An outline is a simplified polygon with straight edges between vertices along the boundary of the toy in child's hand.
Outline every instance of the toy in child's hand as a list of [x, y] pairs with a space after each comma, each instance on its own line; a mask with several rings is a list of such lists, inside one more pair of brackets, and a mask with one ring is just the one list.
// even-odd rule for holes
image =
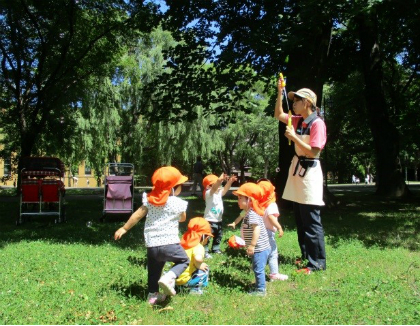
[[228, 242], [229, 246], [234, 249], [238, 249], [246, 246], [244, 239], [241, 238], [241, 237], [234, 235], [233, 235], [229, 238]]

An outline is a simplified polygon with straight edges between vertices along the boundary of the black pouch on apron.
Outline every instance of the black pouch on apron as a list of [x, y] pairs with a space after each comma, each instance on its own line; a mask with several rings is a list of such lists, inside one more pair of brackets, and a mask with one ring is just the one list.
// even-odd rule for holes
[[[293, 175], [294, 176], [295, 176], [297, 172], [300, 177], [304, 177], [305, 176], [308, 169], [312, 167], [316, 167], [318, 159], [319, 158], [307, 158], [304, 156], [296, 156], [298, 157], [298, 161], [295, 167], [295, 169]], [[299, 173], [298, 171], [299, 165], [300, 166]]]

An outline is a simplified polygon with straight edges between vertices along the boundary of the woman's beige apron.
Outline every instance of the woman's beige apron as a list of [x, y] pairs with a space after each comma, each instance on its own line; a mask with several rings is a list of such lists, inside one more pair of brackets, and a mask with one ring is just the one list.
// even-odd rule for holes
[[[295, 146], [295, 150], [296, 154], [293, 158], [289, 170], [288, 177], [282, 198], [284, 199], [302, 204], [324, 206], [325, 204], [323, 200], [323, 175], [319, 159], [309, 163], [309, 165], [303, 177], [299, 176], [304, 174], [304, 168], [299, 163], [298, 156], [305, 156], [304, 152], [297, 146]], [[310, 135], [296, 135], [305, 143], [309, 144], [310, 140]], [[299, 164], [295, 176], [294, 174], [297, 164]]]

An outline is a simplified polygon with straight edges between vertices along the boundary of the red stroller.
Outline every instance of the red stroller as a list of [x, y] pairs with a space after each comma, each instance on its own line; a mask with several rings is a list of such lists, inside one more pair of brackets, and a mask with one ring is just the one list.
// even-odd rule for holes
[[107, 174], [104, 181], [104, 202], [103, 213], [100, 221], [103, 222], [107, 214], [132, 214], [134, 210], [134, 165], [129, 163], [109, 163], [107, 167]]
[[30, 219], [33, 216], [39, 216], [39, 215], [56, 217], [54, 223], [60, 223], [65, 221], [64, 197], [65, 193], [65, 189], [64, 184], [61, 180], [64, 176], [65, 169], [64, 165], [60, 159], [52, 157], [27, 157], [22, 160], [21, 180], [20, 211], [16, 224], [19, 225]]

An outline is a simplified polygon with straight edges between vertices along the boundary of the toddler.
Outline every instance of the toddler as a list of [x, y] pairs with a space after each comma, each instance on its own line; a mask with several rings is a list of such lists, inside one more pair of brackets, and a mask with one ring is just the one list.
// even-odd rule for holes
[[204, 261], [205, 251], [203, 245], [207, 244], [209, 237], [212, 237], [211, 228], [208, 221], [201, 217], [195, 217], [189, 221], [187, 230], [182, 237], [181, 244], [190, 260], [190, 263], [187, 269], [180, 275], [176, 281], [176, 285], [190, 289], [190, 294], [197, 294], [201, 295], [203, 293], [202, 288], [208, 286], [209, 266]]
[[279, 211], [276, 201], [275, 188], [270, 181], [266, 180], [262, 180], [257, 183], [263, 191], [263, 196], [262, 200], [261, 205], [265, 210], [263, 218], [264, 223], [267, 229], [268, 236], [270, 244], [271, 250], [268, 260], [270, 271], [269, 277], [271, 281], [280, 280], [284, 281], [288, 279], [288, 276], [283, 274], [279, 274], [278, 259], [278, 252], [277, 245], [275, 239], [275, 235], [276, 231], [279, 231], [279, 237], [283, 237], [283, 231], [281, 226], [278, 221]]
[[268, 237], [267, 231], [263, 221], [264, 209], [261, 207], [260, 202], [262, 200], [263, 194], [261, 187], [254, 183], [244, 183], [238, 190], [233, 192], [234, 195], [238, 196], [238, 205], [240, 209], [248, 211], [243, 219], [241, 227], [241, 234], [247, 246], [247, 252], [248, 256], [252, 257], [252, 266], [255, 276], [256, 282], [255, 289], [248, 294], [259, 296], [266, 296], [265, 267], [271, 250]]
[[[206, 205], [204, 214], [204, 218], [210, 223], [212, 233], [214, 237], [212, 243], [212, 252], [216, 254], [220, 254], [220, 244], [223, 236], [222, 229], [222, 217], [224, 209], [222, 197], [228, 192], [233, 182], [237, 180], [236, 176], [232, 176], [229, 178], [223, 173], [218, 177], [213, 174], [207, 175], [203, 180], [203, 186], [204, 188], [203, 195]], [[209, 251], [208, 244], [205, 247], [205, 258], [211, 258]], [[221, 189], [221, 185], [224, 180], [227, 180], [226, 185]]]
[[[124, 226], [119, 229], [115, 232], [114, 239], [118, 240], [144, 217], [147, 215], [144, 230], [144, 234], [147, 251], [148, 289], [148, 302], [153, 305], [165, 300], [167, 295], [173, 296], [177, 293], [174, 288], [175, 284], [175, 279], [180, 276], [189, 265], [189, 259], [183, 248], [180, 244], [179, 235], [179, 222], [184, 222], [186, 219], [186, 211], [188, 203], [181, 199], [176, 197], [181, 191], [181, 184], [187, 181], [187, 177], [183, 176], [176, 168], [169, 166], [159, 168], [155, 171], [152, 177], [153, 189], [149, 194], [143, 193], [143, 205], [135, 212], [131, 216]], [[166, 262], [173, 262], [174, 266], [165, 275], [161, 276], [164, 266]], [[159, 293], [159, 285], [164, 293]]]

